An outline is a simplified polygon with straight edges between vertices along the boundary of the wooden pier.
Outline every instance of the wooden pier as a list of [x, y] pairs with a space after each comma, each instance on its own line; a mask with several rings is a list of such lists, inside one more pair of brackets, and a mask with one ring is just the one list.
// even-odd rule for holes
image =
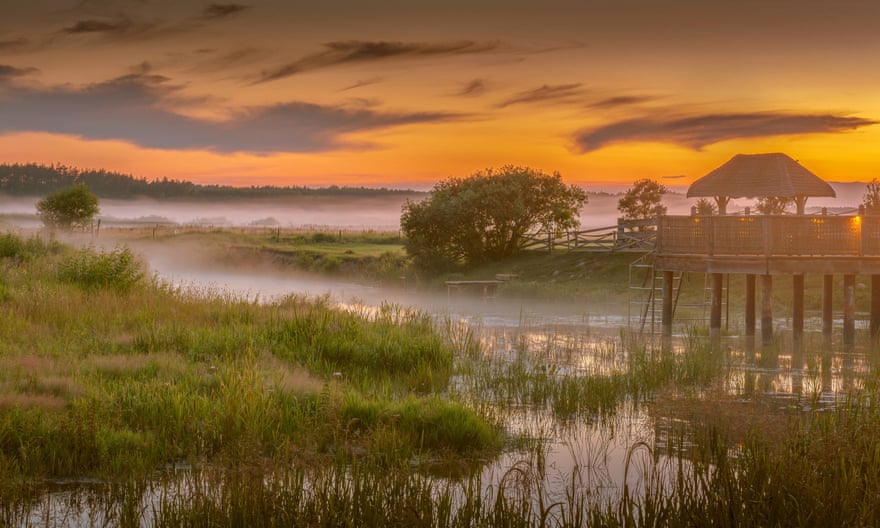
[[880, 330], [880, 216], [858, 215], [849, 216], [763, 215], [660, 216], [658, 220], [654, 264], [663, 277], [662, 332], [668, 336], [672, 331], [672, 284], [674, 272], [697, 272], [710, 274], [711, 292], [710, 333], [719, 336], [721, 327], [722, 280], [723, 274], [743, 274], [746, 278], [745, 334], [754, 336], [756, 328], [756, 287], [761, 289], [760, 315], [762, 340], [768, 343], [772, 338], [773, 311], [772, 292], [774, 277], [791, 276], [793, 295], [792, 325], [795, 341], [802, 337], [804, 322], [804, 275], [823, 275], [822, 332], [830, 338], [832, 330], [832, 313], [833, 275], [843, 275], [843, 342], [848, 345], [854, 344], [855, 328], [855, 275], [871, 275], [870, 332], [875, 338]]

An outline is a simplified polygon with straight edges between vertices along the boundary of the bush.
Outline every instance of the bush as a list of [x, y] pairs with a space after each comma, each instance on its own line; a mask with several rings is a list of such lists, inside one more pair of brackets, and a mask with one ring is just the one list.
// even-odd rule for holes
[[78, 184], [71, 187], [56, 191], [39, 201], [36, 205], [39, 216], [47, 227], [69, 229], [75, 226], [84, 226], [90, 223], [95, 215], [99, 213], [98, 198], [84, 185]]
[[140, 263], [128, 248], [116, 248], [109, 252], [97, 251], [92, 246], [74, 252], [62, 260], [59, 266], [58, 276], [62, 281], [76, 284], [88, 290], [107, 288], [119, 291], [127, 291], [143, 280], [144, 276]]
[[59, 250], [60, 246], [54, 242], [48, 244], [43, 242], [40, 238], [32, 237], [25, 240], [15, 234], [9, 233], [0, 236], [0, 258], [7, 258], [23, 260], [28, 260], [34, 257], [44, 255], [50, 252], [55, 252]]

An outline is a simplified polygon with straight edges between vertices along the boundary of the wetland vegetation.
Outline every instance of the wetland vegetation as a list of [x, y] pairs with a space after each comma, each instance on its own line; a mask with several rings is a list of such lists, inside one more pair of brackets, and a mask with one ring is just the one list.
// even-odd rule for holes
[[[51, 240], [6, 234], [0, 242], [0, 525], [239, 526], [868, 526], [880, 524], [880, 416], [876, 353], [869, 348], [839, 353], [809, 340], [796, 352], [782, 339], [763, 350], [735, 340], [718, 348], [698, 329], [690, 329], [671, 348], [627, 331], [523, 321], [516, 325], [491, 327], [388, 305], [341, 310], [328, 300], [287, 296], [265, 303], [221, 290], [173, 287], [150, 274], [127, 247], [75, 249]], [[583, 269], [573, 260], [565, 273], [620, 274], [619, 267]]]

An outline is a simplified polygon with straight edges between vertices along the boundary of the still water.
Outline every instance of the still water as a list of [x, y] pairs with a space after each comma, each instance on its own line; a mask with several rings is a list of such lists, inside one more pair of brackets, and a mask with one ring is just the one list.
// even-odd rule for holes
[[[564, 377], [611, 375], [626, 368], [628, 352], [633, 347], [652, 350], [659, 346], [650, 336], [633, 335], [629, 330], [626, 298], [616, 305], [593, 306], [588, 301], [561, 303], [488, 299], [460, 292], [426, 294], [406, 289], [383, 288], [291, 273], [253, 273], [247, 270], [206, 272], [157, 259], [149, 264], [161, 279], [181, 289], [210, 290], [266, 302], [290, 294], [325, 298], [342, 308], [369, 312], [384, 303], [420, 309], [433, 315], [439, 321], [471, 332], [482, 343], [482, 357], [460, 372], [451, 383], [450, 394], [484, 409], [501, 420], [511, 441], [502, 454], [481, 466], [482, 485], [491, 491], [515, 485], [523, 497], [551, 504], [574, 492], [606, 501], [619, 497], [625, 484], [632, 492], [654, 485], [674, 466], [669, 445], [686, 445], [687, 422], [695, 416], [728, 417], [733, 421], [770, 420], [785, 421], [785, 410], [800, 406], [834, 406], [838, 393], [861, 385], [867, 373], [876, 368], [877, 356], [866, 348], [837, 349], [823, 340], [819, 333], [809, 333], [797, 348], [785, 336], [768, 348], [736, 336], [727, 337], [717, 346], [725, 371], [720, 387], [706, 387], [706, 409], [682, 408], [673, 395], [659, 394], [653, 406], [624, 401], [608, 412], [568, 414], [519, 391], [517, 375], [545, 374], [549, 384]], [[76, 481], [55, 483], [55, 491], [29, 516], [31, 525], [91, 525], [102, 520], [101, 506], [88, 503], [82, 491], [101, 483]], [[669, 353], [681, 354], [690, 331], [681, 327]], [[141, 507], [146, 524], [156, 495], [145, 494]], [[489, 377], [500, 380], [492, 386], [478, 385]], [[491, 376], [479, 376], [474, 369], [489, 369]], [[668, 442], [673, 435], [680, 439], [677, 444]]]

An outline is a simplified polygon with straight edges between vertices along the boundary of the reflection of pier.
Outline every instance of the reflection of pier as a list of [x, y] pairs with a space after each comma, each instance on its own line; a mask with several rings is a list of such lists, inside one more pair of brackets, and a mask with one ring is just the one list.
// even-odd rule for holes
[[[824, 276], [822, 311], [823, 333], [830, 338], [832, 327], [833, 275], [843, 275], [843, 336], [845, 345], [854, 343], [855, 317], [855, 275], [860, 274], [872, 276], [870, 325], [872, 336], [880, 329], [880, 217], [860, 215], [839, 217], [829, 216], [805, 216], [803, 212], [807, 196], [834, 196], [827, 184], [786, 156], [779, 153], [737, 157], [692, 185], [688, 196], [714, 196], [721, 215], [661, 216], [658, 221], [654, 266], [663, 276], [662, 301], [662, 332], [671, 336], [673, 305], [673, 273], [678, 272], [700, 272], [709, 274], [711, 287], [710, 333], [719, 334], [721, 329], [722, 278], [724, 274], [745, 274], [745, 334], [755, 336], [756, 318], [756, 285], [760, 277], [762, 341], [772, 340], [772, 285], [774, 276], [792, 277], [793, 303], [792, 324], [795, 339], [802, 337], [804, 325], [804, 276], [810, 274]], [[723, 215], [729, 197], [790, 197], [798, 207], [798, 215]]]

